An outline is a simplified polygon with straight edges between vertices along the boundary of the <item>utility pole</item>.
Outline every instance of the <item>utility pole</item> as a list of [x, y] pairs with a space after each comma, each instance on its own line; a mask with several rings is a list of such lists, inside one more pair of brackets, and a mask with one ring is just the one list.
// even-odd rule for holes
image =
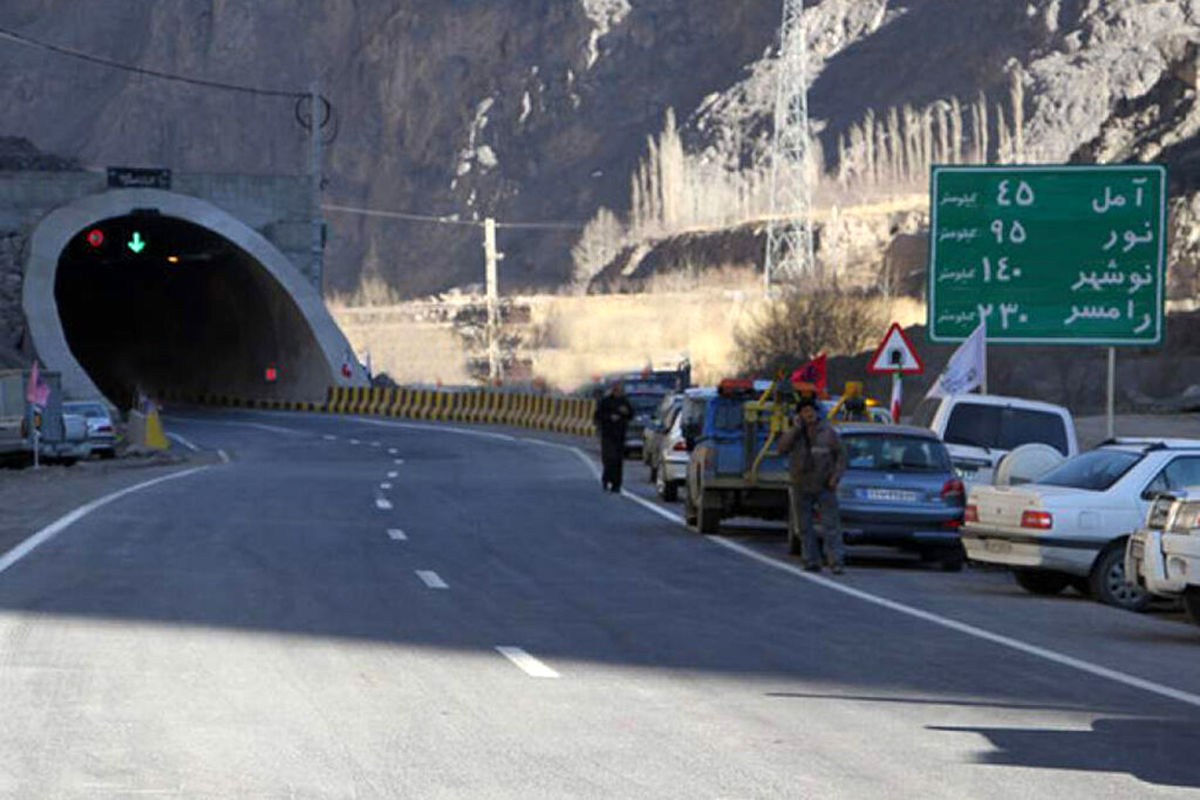
[[820, 278], [815, 260], [811, 214], [811, 190], [812, 150], [808, 109], [808, 54], [807, 33], [803, 18], [804, 0], [784, 0], [777, 73], [777, 92], [774, 116], [774, 138], [772, 150], [771, 206], [764, 274], [765, 287], [769, 294], [773, 282]]
[[323, 156], [322, 129], [325, 121], [321, 119], [323, 103], [320, 93], [319, 82], [315, 80], [310, 85], [310, 167], [312, 206], [311, 277], [323, 298], [323, 275], [324, 221], [322, 208]]
[[488, 357], [489, 361], [489, 379], [494, 385], [502, 376], [499, 348], [499, 306], [498, 283], [498, 261], [503, 255], [497, 252], [496, 237], [496, 221], [490, 217], [485, 220], [485, 236], [484, 245], [486, 264], [487, 320]]

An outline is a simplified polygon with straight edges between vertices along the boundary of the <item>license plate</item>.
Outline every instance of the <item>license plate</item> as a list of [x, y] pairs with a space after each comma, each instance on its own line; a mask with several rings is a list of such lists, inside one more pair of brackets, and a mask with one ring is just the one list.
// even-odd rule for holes
[[876, 488], [862, 489], [862, 496], [867, 500], [888, 502], [907, 503], [914, 503], [918, 501], [918, 495], [916, 492], [892, 489]]
[[985, 541], [985, 547], [988, 552], [1000, 554], [1009, 553], [1012, 549], [1012, 544], [1007, 541], [994, 539], [990, 539]]

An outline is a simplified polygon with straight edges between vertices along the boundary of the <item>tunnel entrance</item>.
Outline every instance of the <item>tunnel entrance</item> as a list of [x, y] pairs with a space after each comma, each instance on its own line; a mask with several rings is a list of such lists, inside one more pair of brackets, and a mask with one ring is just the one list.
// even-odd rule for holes
[[154, 396], [230, 395], [247, 398], [285, 398], [323, 393], [330, 380], [329, 365], [310, 326], [293, 299], [262, 264], [232, 242], [209, 229], [180, 218], [136, 210], [130, 214], [98, 221], [74, 233], [60, 255], [54, 281], [54, 296], [67, 346], [98, 389], [114, 404], [125, 409], [133, 403], [139, 390]]

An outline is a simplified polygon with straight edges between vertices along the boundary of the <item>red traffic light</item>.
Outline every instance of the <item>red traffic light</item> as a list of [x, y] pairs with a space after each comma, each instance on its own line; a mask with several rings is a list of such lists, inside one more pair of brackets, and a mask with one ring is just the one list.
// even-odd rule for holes
[[102, 246], [105, 240], [104, 232], [98, 228], [90, 230], [86, 237], [88, 244], [94, 248], [98, 248]]
[[277, 381], [278, 377], [278, 373], [276, 367], [272, 366], [268, 366], [265, 371], [265, 378], [267, 382], [273, 382]]

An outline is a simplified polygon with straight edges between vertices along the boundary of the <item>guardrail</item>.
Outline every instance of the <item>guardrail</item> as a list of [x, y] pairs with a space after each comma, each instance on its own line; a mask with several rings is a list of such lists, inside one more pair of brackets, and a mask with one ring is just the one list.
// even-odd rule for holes
[[486, 389], [453, 389], [330, 387], [324, 403], [250, 398], [225, 394], [162, 393], [162, 400], [220, 407], [382, 417], [446, 423], [505, 425], [586, 437], [595, 436], [593, 420], [596, 402], [592, 399], [544, 394], [501, 391]]

